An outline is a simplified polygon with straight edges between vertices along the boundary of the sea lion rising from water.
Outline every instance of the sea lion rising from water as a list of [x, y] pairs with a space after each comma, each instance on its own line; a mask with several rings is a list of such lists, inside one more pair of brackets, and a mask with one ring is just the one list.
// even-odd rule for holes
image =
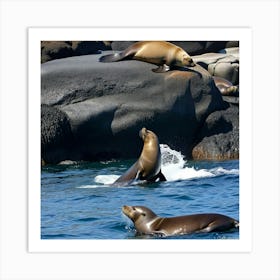
[[142, 128], [139, 133], [140, 139], [141, 137], [144, 143], [142, 151], [140, 156], [138, 160], [121, 176], [112, 184], [132, 181], [135, 180], [145, 180], [149, 182], [154, 182], [158, 180], [162, 181], [166, 181], [165, 177], [161, 171], [161, 154], [158, 139], [155, 133], [145, 128]]

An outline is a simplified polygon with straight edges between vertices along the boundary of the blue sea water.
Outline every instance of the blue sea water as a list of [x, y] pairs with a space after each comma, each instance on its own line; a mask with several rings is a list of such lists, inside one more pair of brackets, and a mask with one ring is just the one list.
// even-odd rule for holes
[[185, 161], [180, 153], [172, 150], [167, 145], [161, 145], [162, 155], [162, 170], [168, 181], [149, 184], [133, 184], [126, 186], [113, 186], [109, 184], [113, 182], [135, 161], [114, 161], [94, 163], [68, 163], [43, 167], [41, 174], [41, 239], [118, 239], [151, 238], [202, 239], [239, 239], [239, 231], [235, 230], [227, 232], [199, 233], [170, 237], [148, 236], [141, 236], [137, 235], [132, 223], [121, 211], [122, 205], [142, 205], [148, 207], [160, 216], [176, 216], [197, 213], [220, 213], [239, 220], [239, 161]]

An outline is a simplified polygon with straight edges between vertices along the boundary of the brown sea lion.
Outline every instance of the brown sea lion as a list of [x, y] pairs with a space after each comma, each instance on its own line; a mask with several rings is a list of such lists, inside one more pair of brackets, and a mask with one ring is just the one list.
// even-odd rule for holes
[[166, 181], [165, 176], [161, 172], [161, 154], [158, 139], [155, 133], [145, 128], [142, 128], [139, 133], [140, 139], [141, 137], [144, 143], [142, 151], [140, 156], [138, 160], [121, 176], [112, 184], [132, 181], [133, 180], [145, 180], [149, 182], [153, 182], [159, 179], [161, 181]]
[[122, 209], [123, 213], [132, 220], [136, 229], [138, 233], [144, 234], [168, 236], [202, 232], [224, 231], [239, 227], [239, 222], [236, 220], [225, 215], [209, 213], [205, 214], [196, 214], [183, 216], [171, 217], [160, 217], [156, 215], [153, 211], [146, 207], [142, 206], [123, 206]]
[[235, 96], [239, 96], [239, 88], [238, 86], [234, 86], [231, 82], [221, 77], [215, 76], [213, 76], [213, 79], [217, 88], [218, 88], [222, 95]]
[[131, 45], [126, 49], [120, 53], [111, 54], [100, 57], [99, 62], [113, 62], [125, 60], [138, 60], [154, 64], [160, 67], [151, 70], [154, 72], [160, 73], [169, 71], [172, 66], [182, 67], [189, 66], [195, 66], [195, 65], [191, 57], [181, 48], [171, 43], [163, 41], [141, 41]]

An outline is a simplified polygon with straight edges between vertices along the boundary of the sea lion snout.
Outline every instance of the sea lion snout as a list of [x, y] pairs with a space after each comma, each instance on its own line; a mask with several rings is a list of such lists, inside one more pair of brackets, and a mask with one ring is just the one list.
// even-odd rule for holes
[[122, 212], [135, 223], [136, 221], [140, 219], [141, 221], [141, 217], [146, 216], [145, 211], [142, 210], [141, 207], [135, 206], [130, 206], [124, 205], [122, 208]]
[[128, 218], [133, 219], [132, 211], [132, 207], [130, 206], [124, 205], [122, 208], [123, 215], [124, 213]]
[[127, 215], [133, 213], [133, 212], [137, 212], [141, 213], [145, 211], [141, 209], [143, 207], [139, 206], [132, 206], [124, 205], [122, 208], [123, 213]]
[[122, 212], [134, 222], [137, 220], [139, 221], [140, 220], [147, 219], [145, 218], [151, 219], [157, 216], [156, 215], [151, 209], [150, 209], [144, 206], [130, 206], [124, 205], [122, 208]]
[[134, 207], [136, 206], [132, 206], [124, 205], [122, 208], [122, 212], [127, 216], [132, 219], [133, 219], [134, 215], [138, 212], [136, 208]]
[[195, 64], [192, 58], [190, 57], [185, 57], [184, 56], [183, 61], [184, 66], [188, 66], [193, 67], [195, 66]]
[[131, 207], [126, 205], [125, 205], [123, 206], [122, 207], [122, 212], [125, 214], [131, 211]]
[[144, 140], [145, 137], [147, 133], [147, 129], [144, 127], [139, 131], [139, 137]]

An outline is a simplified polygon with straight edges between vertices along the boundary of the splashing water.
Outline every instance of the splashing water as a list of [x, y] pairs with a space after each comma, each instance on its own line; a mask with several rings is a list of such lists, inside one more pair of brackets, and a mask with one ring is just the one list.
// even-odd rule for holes
[[97, 183], [102, 184], [111, 184], [115, 182], [119, 177], [118, 175], [99, 175], [97, 176], [96, 176], [94, 181]]
[[[162, 172], [165, 176], [168, 182], [169, 181], [186, 180], [191, 179], [198, 178], [219, 176], [225, 174], [239, 174], [239, 169], [233, 169], [229, 170], [219, 167], [207, 170], [208, 169], [195, 169], [194, 167], [190, 167], [186, 166], [187, 162], [184, 157], [180, 152], [171, 149], [168, 145], [164, 144], [160, 144], [161, 153], [162, 159]], [[94, 183], [98, 184], [90, 187], [100, 187], [100, 185], [107, 186], [113, 183], [120, 175], [109, 174], [111, 175], [97, 175], [94, 179]], [[82, 186], [82, 188], [87, 188], [91, 186]]]
[[204, 169], [197, 170], [196, 171], [194, 167], [186, 167], [185, 164], [187, 163], [184, 159], [183, 155], [179, 152], [171, 149], [168, 145], [164, 144], [160, 144], [160, 146], [162, 157], [162, 172], [165, 176], [168, 181], [183, 180], [201, 177], [208, 177], [215, 176], [214, 174]]
[[[147, 236], [137, 236], [132, 221], [121, 212], [122, 205], [144, 205], [150, 208], [159, 215], [166, 216], [177, 216], [194, 213], [213, 212], [224, 214], [239, 220], [239, 161], [186, 161], [181, 153], [173, 150], [166, 145], [161, 145], [162, 157], [162, 170], [168, 181], [138, 186], [144, 182], [137, 182], [123, 186], [116, 186], [111, 184], [133, 164], [134, 160], [121, 160], [101, 162], [80, 162], [69, 164], [42, 167], [41, 178], [41, 239], [137, 239], [147, 238]], [[208, 234], [197, 234], [177, 237], [173, 239], [215, 239], [219, 238], [234, 239], [239, 239], [239, 232]], [[159, 237], [148, 237], [158, 239]]]
[[111, 175], [97, 175], [94, 179], [94, 183], [97, 183], [93, 185], [86, 185], [80, 186], [77, 188], [88, 189], [100, 188], [100, 186], [109, 187], [120, 177], [117, 175], [113, 175], [113, 174]]
[[170, 164], [175, 164], [179, 167], [183, 167], [185, 163], [185, 161], [183, 155], [179, 152], [171, 149], [168, 145], [164, 144], [160, 144], [161, 155], [162, 159], [162, 165], [165, 166], [166, 166]]

